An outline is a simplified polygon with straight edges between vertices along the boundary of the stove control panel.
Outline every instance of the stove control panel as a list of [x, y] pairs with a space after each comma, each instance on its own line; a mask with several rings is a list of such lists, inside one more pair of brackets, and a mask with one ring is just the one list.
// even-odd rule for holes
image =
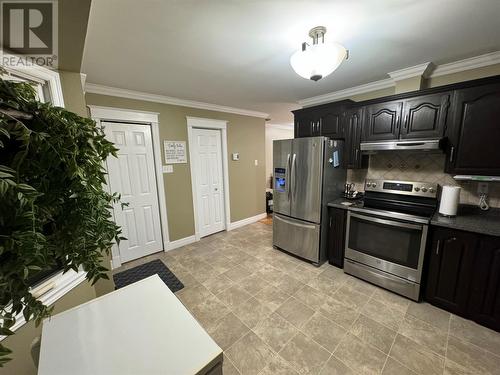
[[438, 193], [438, 184], [422, 182], [406, 181], [382, 180], [366, 180], [365, 185], [365, 191], [370, 191], [387, 193], [398, 194], [421, 196], [432, 198], [436, 198]]

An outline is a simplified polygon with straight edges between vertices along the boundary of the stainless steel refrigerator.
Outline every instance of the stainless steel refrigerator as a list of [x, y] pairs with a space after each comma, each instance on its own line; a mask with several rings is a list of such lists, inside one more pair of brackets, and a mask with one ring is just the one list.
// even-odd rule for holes
[[273, 142], [273, 212], [273, 245], [288, 252], [318, 265], [322, 264], [326, 259], [326, 251], [328, 232], [328, 220], [327, 203], [341, 196], [346, 180], [346, 170], [342, 159], [344, 143], [338, 140], [331, 140], [326, 137], [308, 137], [285, 140], [278, 140]]

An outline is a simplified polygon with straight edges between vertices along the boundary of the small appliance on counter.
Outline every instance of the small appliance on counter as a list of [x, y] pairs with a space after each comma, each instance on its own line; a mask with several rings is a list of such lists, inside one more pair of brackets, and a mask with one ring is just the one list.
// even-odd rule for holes
[[457, 186], [446, 185], [442, 187], [442, 191], [439, 209], [439, 214], [444, 216], [451, 217], [456, 216], [460, 199], [460, 194], [461, 188]]
[[350, 200], [354, 200], [363, 198], [363, 193], [355, 190], [354, 191], [355, 185], [354, 183], [346, 183], [344, 186], [344, 190], [343, 197]]

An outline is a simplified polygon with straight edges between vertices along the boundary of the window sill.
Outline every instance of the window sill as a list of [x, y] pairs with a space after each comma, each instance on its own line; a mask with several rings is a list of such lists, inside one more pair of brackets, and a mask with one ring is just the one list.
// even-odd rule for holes
[[[38, 300], [42, 302], [44, 305], [49, 306], [55, 303], [59, 299], [83, 282], [87, 273], [81, 270], [78, 272], [71, 270], [65, 273], [60, 272], [50, 278], [32, 289], [32, 295], [37, 296]], [[26, 322], [22, 313], [21, 313], [16, 316], [16, 322], [10, 330], [15, 331], [24, 325]], [[0, 336], [0, 342], [7, 337], [8, 336]]]

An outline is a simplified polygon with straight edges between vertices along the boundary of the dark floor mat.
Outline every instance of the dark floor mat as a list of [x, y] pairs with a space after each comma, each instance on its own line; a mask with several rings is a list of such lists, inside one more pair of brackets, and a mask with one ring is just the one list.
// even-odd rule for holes
[[118, 289], [151, 276], [157, 274], [170, 290], [175, 293], [183, 288], [184, 286], [180, 281], [165, 265], [161, 260], [156, 260], [140, 265], [125, 271], [120, 272], [112, 276], [115, 283], [115, 289]]

